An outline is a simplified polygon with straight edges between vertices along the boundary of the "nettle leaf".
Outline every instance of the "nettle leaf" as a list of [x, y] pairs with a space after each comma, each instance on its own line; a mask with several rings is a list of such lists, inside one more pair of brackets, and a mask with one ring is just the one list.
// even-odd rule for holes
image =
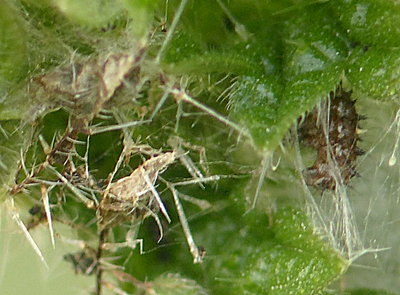
[[[349, 264], [333, 247], [324, 241], [323, 237], [318, 234], [305, 212], [289, 207], [279, 209], [271, 218], [263, 212], [251, 212], [244, 216], [231, 207], [209, 216], [207, 224], [196, 232], [211, 255], [205, 262], [206, 275], [217, 273], [219, 280], [215, 282], [209, 279], [212, 285], [211, 290], [218, 294], [288, 295], [286, 294], [301, 295], [319, 294], [326, 288], [346, 270]], [[208, 234], [216, 229], [219, 231], [214, 235]], [[269, 225], [272, 218], [273, 226]]]
[[[329, 17], [325, 7], [311, 6], [297, 12], [296, 17], [286, 21], [284, 25], [284, 33], [283, 37], [285, 42], [281, 82], [277, 76], [269, 76], [263, 80], [255, 78], [250, 84], [248, 78], [239, 79], [237, 90], [231, 96], [232, 115], [250, 129], [255, 145], [262, 149], [273, 150], [281, 140], [283, 136], [298, 117], [313, 107], [318, 101], [326, 96], [339, 83], [344, 67], [343, 62], [347, 54], [346, 47], [339, 33], [331, 34], [337, 30], [336, 25]], [[279, 58], [274, 60], [279, 63]], [[315, 23], [320, 24], [316, 28]]]
[[225, 73], [239, 75], [247, 75], [260, 76], [264, 74], [264, 68], [268, 67], [268, 61], [261, 58], [262, 50], [258, 44], [240, 43], [228, 49], [214, 50], [204, 50], [198, 43], [194, 42], [192, 38], [184, 34], [179, 34], [172, 42], [166, 56], [164, 57], [163, 66], [166, 71], [175, 74], [193, 74], [216, 73]]
[[[227, 41], [228, 35], [224, 22], [224, 13], [217, 1], [211, 0], [195, 1], [197, 0], [189, 0], [186, 6], [180, 21], [180, 24], [184, 30], [186, 32], [197, 42], [212, 47], [216, 47]], [[169, 2], [176, 7], [180, 1], [176, 1], [175, 3]], [[176, 10], [172, 5], [173, 10], [171, 14], [175, 14]]]
[[201, 56], [205, 49], [201, 47], [199, 43], [194, 40], [191, 36], [186, 33], [182, 32], [177, 32], [174, 36], [169, 45], [168, 49], [163, 57], [163, 62], [164, 66], [169, 67], [172, 69], [179, 68], [180, 64], [184, 64], [189, 61], [190, 63], [191, 58]]
[[22, 18], [19, 12], [10, 1], [1, 1], [0, 18], [0, 94], [2, 94], [11, 86], [20, 80], [26, 74], [28, 61], [28, 50], [26, 44], [27, 34], [28, 34]]
[[145, 35], [149, 30], [153, 22], [155, 9], [161, 1], [157, 0], [123, 0], [124, 3], [129, 16], [132, 20], [134, 24], [130, 27], [134, 35], [140, 37], [145, 37]]
[[[302, 115], [313, 108], [319, 100], [323, 99], [335, 89], [345, 75], [355, 91], [377, 98], [393, 97], [398, 91], [398, 55], [396, 49], [385, 48], [386, 55], [373, 47], [366, 52], [356, 49], [348, 58], [348, 48], [352, 44], [342, 27], [332, 13], [330, 4], [309, 4], [305, 2], [296, 5], [288, 3], [279, 5], [275, 14], [253, 3], [255, 12], [262, 12], [267, 16], [263, 18], [264, 26], [260, 26], [260, 19], [245, 18], [241, 19], [249, 29], [250, 40], [231, 45], [228, 37], [222, 40], [218, 49], [205, 49], [194, 41], [186, 41], [182, 46], [182, 40], [172, 43], [165, 68], [176, 74], [230, 73], [238, 76], [236, 82], [229, 95], [229, 108], [231, 118], [249, 130], [255, 146], [262, 150], [274, 150], [292, 124]], [[374, 22], [366, 23], [364, 31], [369, 32], [367, 28], [383, 19], [387, 13], [382, 7], [386, 5], [379, 1], [375, 5], [381, 5], [378, 11], [382, 12], [380, 16], [371, 12]], [[392, 16], [386, 31], [398, 30], [395, 23], [398, 16]], [[232, 2], [232, 8], [240, 17], [240, 1]], [[398, 7], [393, 3], [389, 2], [389, 6]], [[343, 12], [342, 23], [346, 16]], [[363, 41], [370, 37], [365, 35]], [[390, 44], [385, 42], [380, 45]], [[236, 30], [235, 24], [231, 24]]]
[[274, 244], [263, 244], [259, 245], [253, 254], [247, 267], [242, 276], [243, 288], [243, 294], [261, 294], [278, 295], [294, 294], [298, 295], [302, 294], [306, 295], [318, 294], [326, 288], [329, 284], [343, 273], [347, 269], [348, 263], [332, 248], [324, 242], [314, 231], [310, 222], [304, 213], [293, 209], [288, 208], [286, 209], [281, 209], [274, 218], [274, 225], [272, 229], [275, 234]]
[[239, 76], [232, 90], [229, 94], [229, 108], [231, 117], [249, 130], [254, 144], [261, 150], [273, 150], [279, 143], [284, 135], [297, 118], [314, 107], [316, 103], [330, 92], [335, 89], [343, 74], [347, 52], [347, 46], [341, 29], [330, 15], [329, 7], [325, 5], [310, 5], [299, 8], [284, 17], [269, 16], [264, 27], [257, 31], [255, 27], [250, 25], [252, 37], [250, 41], [243, 41], [238, 44], [228, 46], [221, 43], [221, 49], [200, 51], [201, 46], [197, 43], [179, 35], [172, 43], [165, 59], [166, 69], [175, 74], [199, 74], [216, 72], [234, 74]]
[[361, 41], [367, 44], [373, 44], [381, 46], [399, 46], [400, 38], [400, 2], [393, 0], [340, 0], [338, 1], [330, 1], [332, 7], [347, 33], [353, 41]]
[[236, 87], [230, 96], [230, 115], [249, 129], [253, 141], [257, 146], [271, 148], [276, 144], [282, 134], [286, 132], [278, 120], [278, 112], [280, 105], [280, 98], [282, 94], [282, 86], [278, 80], [272, 76], [260, 78], [252, 76], [239, 77]]
[[349, 64], [346, 71], [346, 76], [353, 87], [362, 93], [377, 99], [395, 98], [399, 93], [400, 87], [400, 53], [398, 49], [393, 48], [379, 48], [374, 46], [374, 47], [358, 49], [353, 51], [349, 59]]
[[93, 0], [89, 1], [69, 0], [52, 0], [55, 6], [72, 21], [78, 24], [91, 27], [101, 27], [106, 25], [123, 10], [125, 6], [122, 0], [113, 1], [107, 0]]

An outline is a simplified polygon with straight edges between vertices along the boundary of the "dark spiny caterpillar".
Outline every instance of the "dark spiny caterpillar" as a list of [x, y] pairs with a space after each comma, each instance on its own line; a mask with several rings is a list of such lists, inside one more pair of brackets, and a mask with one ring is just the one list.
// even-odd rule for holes
[[357, 130], [358, 121], [363, 118], [357, 114], [355, 107], [355, 100], [351, 99], [351, 91], [344, 91], [340, 84], [335, 92], [331, 92], [328, 98], [306, 115], [299, 123], [299, 138], [304, 144], [317, 150], [317, 157], [313, 165], [303, 172], [306, 184], [310, 186], [315, 186], [324, 189], [335, 189], [338, 182], [339, 184], [347, 185], [350, 179], [356, 175], [355, 163], [356, 157], [365, 153], [357, 147], [358, 136]]

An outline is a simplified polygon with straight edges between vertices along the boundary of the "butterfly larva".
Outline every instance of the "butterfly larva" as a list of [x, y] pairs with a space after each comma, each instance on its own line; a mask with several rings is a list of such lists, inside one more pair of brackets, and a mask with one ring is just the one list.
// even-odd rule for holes
[[334, 189], [338, 183], [347, 185], [350, 179], [357, 174], [355, 167], [356, 158], [364, 153], [357, 145], [358, 138], [357, 133], [357, 125], [361, 117], [357, 113], [355, 107], [355, 100], [351, 99], [351, 91], [344, 91], [340, 85], [335, 92], [332, 91], [327, 99], [321, 103], [321, 106], [315, 108], [310, 112], [306, 114], [300, 125], [299, 132], [300, 140], [306, 145], [316, 149], [317, 153], [317, 157], [312, 166], [306, 169], [303, 173], [307, 185], [314, 186], [324, 189]]

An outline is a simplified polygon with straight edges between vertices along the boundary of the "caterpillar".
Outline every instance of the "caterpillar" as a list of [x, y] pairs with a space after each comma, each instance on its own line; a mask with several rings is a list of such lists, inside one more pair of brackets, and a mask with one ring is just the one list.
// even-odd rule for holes
[[364, 151], [356, 146], [359, 139], [357, 133], [358, 121], [365, 118], [357, 114], [355, 106], [356, 101], [351, 98], [352, 91], [344, 91], [340, 84], [335, 91], [330, 92], [328, 98], [304, 116], [302, 120], [299, 120], [299, 139], [305, 145], [315, 149], [317, 153], [316, 159], [312, 166], [303, 171], [304, 178], [307, 185], [325, 189], [335, 190], [337, 183], [347, 185], [352, 177], [358, 175], [355, 163], [357, 156], [363, 155]]

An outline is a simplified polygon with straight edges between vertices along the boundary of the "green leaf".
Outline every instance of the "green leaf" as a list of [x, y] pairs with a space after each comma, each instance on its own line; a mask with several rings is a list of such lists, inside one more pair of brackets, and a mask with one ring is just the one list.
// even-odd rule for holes
[[183, 34], [179, 34], [172, 42], [164, 59], [164, 67], [166, 71], [175, 74], [193, 74], [216, 73], [226, 73], [238, 75], [246, 75], [259, 76], [263, 75], [266, 71], [270, 71], [271, 65], [267, 58], [262, 59], [265, 50], [255, 43], [241, 43], [228, 49], [212, 50], [208, 50], [204, 52], [198, 44]]
[[336, 1], [330, 1], [332, 7], [347, 33], [354, 41], [359, 41], [365, 44], [373, 44], [384, 47], [393, 46], [399, 46], [400, 40], [400, 2], [393, 0], [340, 0]]
[[371, 97], [378, 99], [385, 99], [397, 97], [400, 89], [400, 53], [398, 49], [385, 48], [369, 47], [366, 52], [365, 49], [357, 49], [353, 51], [349, 59], [349, 64], [346, 71], [346, 76], [353, 87], [358, 91]]
[[278, 80], [271, 76], [263, 78], [258, 78], [250, 76], [239, 77], [235, 88], [230, 96], [230, 113], [233, 118], [249, 129], [254, 144], [259, 147], [269, 149], [273, 149], [279, 142], [284, 133], [288, 130], [286, 124], [282, 125], [282, 122], [278, 121], [278, 110], [280, 106], [280, 99], [282, 91], [282, 87]]
[[273, 230], [275, 234], [275, 243], [271, 244], [259, 245], [256, 250], [252, 255], [250, 262], [242, 276], [243, 287], [243, 294], [258, 294], [281, 295], [291, 294], [302, 295], [307, 295], [318, 294], [326, 288], [329, 284], [343, 273], [347, 269], [348, 263], [332, 248], [323, 242], [322, 238], [315, 233], [312, 226], [306, 216], [302, 212], [292, 209], [282, 209], [275, 215]]
[[88, 1], [74, 0], [52, 0], [55, 6], [71, 21], [81, 25], [92, 27], [101, 27], [106, 25], [112, 21], [117, 15], [121, 13], [125, 6], [122, 0], [92, 0]]
[[285, 44], [286, 42], [283, 71], [286, 82], [279, 109], [277, 113], [277, 119], [286, 131], [295, 120], [305, 112], [313, 108], [319, 100], [325, 98], [330, 91], [334, 90], [339, 82], [344, 69], [344, 62], [347, 55], [346, 47], [337, 25], [332, 18], [329, 17], [329, 11], [325, 5], [311, 5], [298, 12], [300, 16], [285, 22], [286, 27]]
[[[281, 79], [278, 74], [261, 78], [240, 78], [237, 87], [233, 92], [230, 103], [233, 116], [249, 129], [255, 145], [262, 149], [274, 150], [290, 127], [298, 117], [315, 106], [318, 101], [326, 96], [330, 91], [334, 90], [339, 82], [344, 69], [344, 61], [347, 54], [346, 46], [340, 35], [331, 33], [337, 30], [337, 25], [327, 15], [326, 7], [314, 5], [307, 7], [299, 12], [300, 16], [285, 22], [285, 44], [283, 67], [283, 75]], [[318, 23], [318, 28], [313, 24]], [[274, 66], [279, 69], [279, 64]], [[274, 62], [280, 62], [276, 58]]]
[[[238, 45], [228, 46], [218, 50], [208, 50], [202, 53], [199, 45], [180, 35], [172, 42], [165, 61], [167, 69], [172, 73], [183, 74], [197, 74], [217, 72], [241, 75], [237, 80], [236, 84], [229, 96], [230, 100], [229, 104], [231, 117], [249, 130], [254, 144], [262, 150], [273, 150], [296, 119], [311, 108], [337, 86], [343, 74], [347, 51], [345, 36], [341, 35], [341, 30], [337, 23], [330, 17], [329, 8], [325, 5], [310, 5], [296, 9], [296, 15], [281, 24], [284, 29], [281, 37], [276, 33], [278, 26], [267, 22], [266, 28], [254, 32], [254, 40], [250, 42], [242, 42]], [[284, 40], [284, 51], [280, 52], [281, 39]], [[274, 38], [266, 38], [269, 31]]]
[[1, 0], [0, 3], [0, 80], [0, 93], [1, 95], [11, 86], [23, 78], [27, 71], [28, 57], [28, 53], [26, 44], [27, 32], [25, 25], [19, 11], [17, 9], [12, 3], [6, 0]]
[[[211, 255], [205, 262], [206, 272], [210, 281], [214, 273], [220, 280], [212, 282], [212, 289], [218, 294], [250, 294], [257, 295], [266, 294], [270, 295], [283, 294], [305, 295], [318, 294], [345, 271], [349, 264], [337, 251], [324, 241], [323, 237], [318, 235], [306, 214], [302, 211], [291, 208], [282, 208], [270, 218], [263, 212], [251, 212], [244, 216], [239, 211], [229, 207], [208, 218], [207, 223], [203, 228], [197, 231], [202, 241]], [[273, 225], [268, 226], [272, 219]]]
[[148, 33], [151, 26], [154, 21], [154, 15], [157, 5], [163, 1], [155, 0], [122, 0], [125, 4], [126, 9], [128, 14], [132, 21], [132, 24], [130, 28], [134, 36], [141, 38], [146, 38], [146, 34]]
[[[204, 0], [200, 1], [194, 0], [189, 0], [181, 18], [180, 25], [195, 41], [200, 43], [201, 45], [213, 47], [218, 47], [225, 42], [227, 42], [228, 34], [224, 22], [224, 14], [221, 8], [215, 0]], [[170, 14], [171, 16], [175, 14], [176, 9], [174, 8]], [[174, 4], [176, 5], [181, 2], [178, 1]]]

